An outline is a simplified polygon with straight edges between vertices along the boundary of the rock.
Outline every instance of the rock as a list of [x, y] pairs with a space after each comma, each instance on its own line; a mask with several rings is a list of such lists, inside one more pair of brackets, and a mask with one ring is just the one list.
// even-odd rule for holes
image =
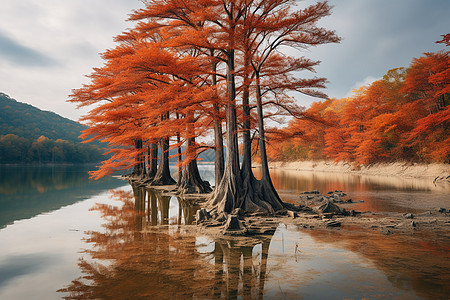
[[287, 213], [288, 216], [294, 219], [299, 216], [298, 215], [296, 212], [288, 210]]
[[445, 213], [447, 210], [444, 208], [438, 208], [438, 212], [443, 213]]
[[344, 211], [337, 205], [330, 201], [327, 201], [319, 206], [318, 210], [322, 213], [327, 213], [342, 214]]
[[350, 210], [349, 215], [354, 217], [355, 216], [359, 213], [354, 210]]
[[334, 201], [335, 202], [342, 202], [341, 197], [337, 194], [333, 194], [331, 197]]
[[227, 220], [225, 224], [225, 228], [223, 228], [227, 231], [234, 230], [241, 230], [241, 227], [243, 227], [239, 219], [236, 215], [230, 215]]
[[330, 191], [326, 194], [332, 195], [330, 194], [334, 194], [334, 192], [333, 191]]
[[244, 235], [246, 234], [248, 230], [247, 229], [244, 225], [239, 219], [238, 216], [234, 215], [229, 215], [223, 229], [222, 233], [226, 235]]
[[390, 230], [389, 229], [385, 230], [383, 229], [382, 231], [384, 235], [390, 235], [394, 233]]
[[349, 199], [344, 202], [348, 203], [353, 203], [352, 199]]
[[411, 224], [412, 227], [417, 227], [417, 223], [414, 221], [412, 221]]
[[308, 191], [302, 193], [304, 194], [320, 194], [318, 190], [314, 190], [312, 191]]
[[404, 217], [408, 219], [413, 219], [414, 217], [415, 216], [411, 213], [408, 213], [404, 214]]

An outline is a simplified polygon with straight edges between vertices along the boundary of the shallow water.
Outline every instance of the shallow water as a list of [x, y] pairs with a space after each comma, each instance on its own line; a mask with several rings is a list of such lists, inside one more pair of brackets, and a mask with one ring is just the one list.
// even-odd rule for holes
[[[253, 237], [241, 241], [215, 240], [201, 234], [193, 235], [186, 231], [186, 224], [192, 223], [195, 210], [186, 200], [169, 197], [143, 189], [133, 189], [124, 181], [108, 178], [101, 182], [89, 182], [85, 168], [54, 168], [50, 170], [31, 170], [1, 167], [0, 198], [0, 250], [0, 299], [58, 299], [63, 297], [82, 299], [102, 298], [125, 299], [246, 298], [289, 299], [445, 299], [449, 294], [450, 242], [435, 236], [425, 236], [412, 239], [408, 236], [394, 235], [387, 237], [379, 233], [364, 234], [359, 231], [341, 230], [325, 231], [304, 229], [281, 224], [272, 236]], [[422, 182], [402, 180], [396, 187], [391, 180], [332, 174], [298, 173], [275, 171], [272, 175], [275, 186], [287, 200], [295, 201], [299, 192], [317, 189], [322, 192], [330, 190], [344, 190], [353, 197], [365, 197], [363, 203], [369, 210], [408, 211], [407, 200], [395, 201], [396, 195], [404, 195], [412, 203], [425, 197], [441, 204], [447, 195], [446, 189]], [[213, 175], [211, 166], [201, 166], [204, 178]], [[426, 210], [428, 205], [420, 205], [413, 208], [414, 211]]]

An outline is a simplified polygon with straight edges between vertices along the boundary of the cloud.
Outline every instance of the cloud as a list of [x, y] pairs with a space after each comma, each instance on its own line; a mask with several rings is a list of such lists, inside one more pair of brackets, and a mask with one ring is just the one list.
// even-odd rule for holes
[[367, 86], [380, 79], [382, 78], [378, 78], [371, 76], [367, 76], [361, 81], [355, 83], [348, 91], [345, 95], [344, 97], [349, 97], [353, 95], [354, 91], [364, 86]]
[[[100, 67], [103, 63], [98, 54], [114, 46], [113, 37], [129, 27], [135, 26], [133, 22], [124, 22], [130, 12], [143, 6], [143, 0], [66, 0], [62, 1], [46, 0], [1, 0], [0, 18], [2, 22], [0, 34], [0, 91], [8, 94], [19, 101], [26, 102], [44, 109], [52, 110], [69, 118], [76, 119], [83, 113], [75, 109], [75, 104], [65, 102], [72, 88], [78, 88], [89, 81], [83, 76], [91, 73], [93, 67]], [[420, 57], [423, 52], [433, 52], [445, 48], [440, 44], [433, 43], [443, 34], [448, 33], [450, 22], [447, 15], [450, 8], [450, 1], [446, 0], [425, 1], [421, 0], [328, 0], [334, 7], [332, 14], [320, 20], [320, 25], [328, 29], [335, 30], [343, 39], [341, 43], [313, 47], [307, 51], [295, 54], [322, 61], [315, 74], [305, 74], [304, 76], [326, 77], [329, 82], [326, 92], [331, 97], [341, 98], [349, 94], [351, 90], [375, 78], [380, 78], [390, 69], [397, 67], [407, 67], [414, 57]], [[299, 105], [308, 105], [318, 99], [308, 97], [298, 96]], [[297, 1], [300, 7], [310, 4], [315, 4], [317, 0]]]
[[[312, 49], [308, 56], [323, 61], [317, 69], [318, 76], [326, 76], [329, 81], [327, 95], [338, 98], [347, 96], [358, 83], [370, 77], [381, 77], [390, 69], [398, 67], [408, 67], [413, 57], [420, 57], [423, 52], [433, 52], [444, 48], [434, 43], [440, 36], [449, 31], [450, 23], [447, 13], [450, 8], [450, 2], [446, 0], [425, 1], [421, 0], [398, 0], [394, 1], [382, 0], [328, 0], [334, 7], [332, 14], [322, 20], [320, 24], [328, 29], [336, 30], [337, 34], [342, 37], [342, 42], [338, 44], [320, 46]], [[306, 0], [306, 4], [312, 4], [315, 0]]]
[[0, 32], [0, 59], [6, 59], [6, 61], [13, 64], [25, 66], [40, 67], [46, 67], [58, 65], [56, 61], [42, 53], [29, 47], [25, 46], [4, 34]]

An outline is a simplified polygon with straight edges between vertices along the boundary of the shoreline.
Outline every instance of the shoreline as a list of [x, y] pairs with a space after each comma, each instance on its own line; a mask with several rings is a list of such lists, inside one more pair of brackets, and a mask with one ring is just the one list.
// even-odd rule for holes
[[359, 166], [357, 167], [351, 164], [343, 162], [323, 161], [295, 161], [291, 162], [269, 162], [269, 169], [277, 169], [299, 171], [330, 172], [337, 173], [343, 173], [359, 175], [384, 176], [393, 176], [406, 178], [429, 179], [440, 179], [445, 181], [449, 181], [448, 176], [450, 176], [450, 164], [424, 164], [403, 162], [383, 163], [379, 163], [366, 166]]

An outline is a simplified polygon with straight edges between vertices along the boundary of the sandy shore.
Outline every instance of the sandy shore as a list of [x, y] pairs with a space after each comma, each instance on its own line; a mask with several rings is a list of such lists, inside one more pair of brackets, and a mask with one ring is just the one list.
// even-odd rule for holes
[[294, 162], [273, 162], [269, 164], [270, 168], [288, 170], [309, 171], [346, 173], [366, 175], [387, 176], [396, 176], [412, 178], [429, 178], [433, 179], [438, 177], [441, 178], [447, 178], [450, 174], [450, 164], [422, 164], [399, 162], [374, 164], [367, 166], [356, 167], [350, 164], [342, 162], [337, 163], [329, 161], [296, 161]]

